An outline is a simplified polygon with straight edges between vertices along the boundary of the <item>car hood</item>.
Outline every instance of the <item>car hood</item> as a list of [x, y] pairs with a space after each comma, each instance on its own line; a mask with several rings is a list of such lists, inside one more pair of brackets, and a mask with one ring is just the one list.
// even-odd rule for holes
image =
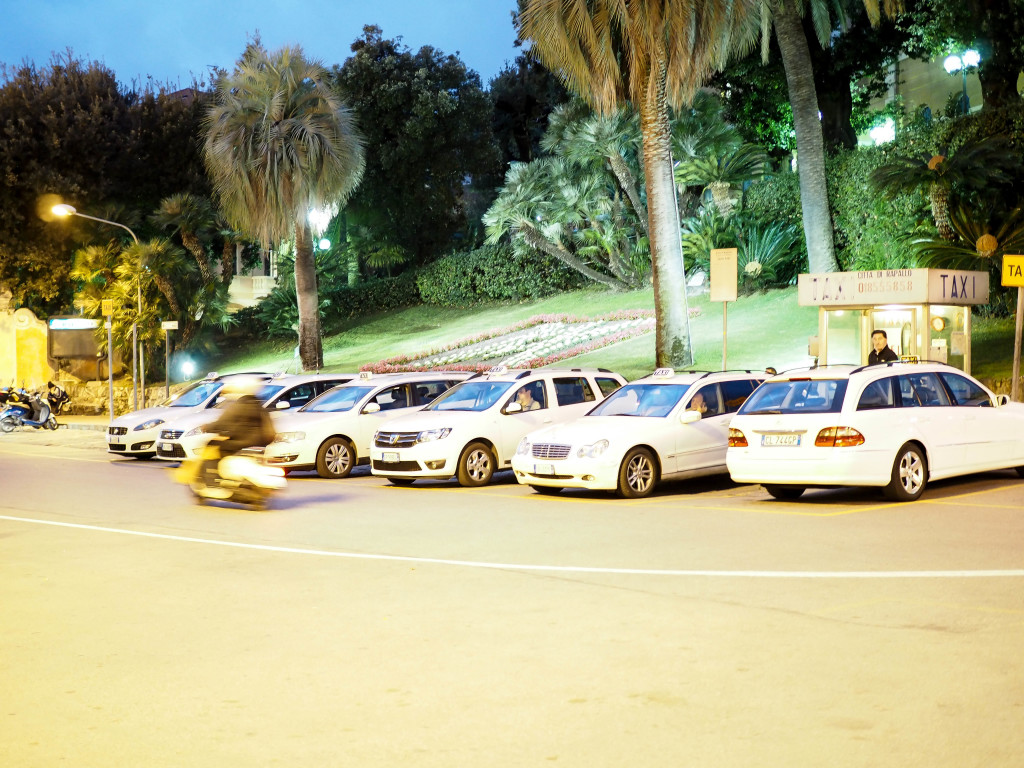
[[154, 406], [129, 413], [116, 418], [111, 422], [111, 426], [124, 427], [130, 428], [155, 418], [162, 418], [165, 422], [175, 419], [179, 415], [183, 416], [191, 412], [191, 408], [187, 408], [164, 406]]
[[352, 417], [359, 413], [355, 408], [347, 411], [333, 412], [311, 412], [289, 411], [271, 412], [271, 416], [274, 428], [278, 432], [305, 431], [322, 424]]
[[530, 442], [556, 443], [572, 445], [579, 444], [588, 444], [601, 439], [607, 439], [613, 442], [615, 438], [623, 433], [623, 426], [625, 422], [634, 423], [652, 420], [642, 417], [610, 416], [584, 416], [565, 423], [556, 424], [533, 431], [526, 436]]
[[173, 428], [186, 432], [195, 427], [215, 421], [224, 411], [217, 409], [201, 409], [197, 410], [189, 409], [169, 409], [185, 411], [180, 415], [176, 415], [172, 413], [164, 415], [165, 423], [169, 425], [173, 424]]
[[379, 428], [386, 431], [399, 432], [416, 432], [440, 428], [447, 428], [456, 429], [461, 425], [476, 423], [495, 415], [489, 411], [420, 411], [385, 420]]

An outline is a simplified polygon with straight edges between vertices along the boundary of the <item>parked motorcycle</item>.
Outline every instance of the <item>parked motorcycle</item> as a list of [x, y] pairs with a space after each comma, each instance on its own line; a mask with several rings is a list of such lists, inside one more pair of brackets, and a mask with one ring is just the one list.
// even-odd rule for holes
[[66, 407], [70, 405], [71, 399], [65, 390], [57, 384], [48, 381], [47, 386], [47, 393], [46, 398], [49, 404], [51, 412], [56, 416], [61, 415]]
[[284, 471], [280, 468], [267, 466], [258, 458], [243, 452], [221, 458], [219, 449], [214, 439], [201, 451], [198, 459], [184, 461], [175, 472], [175, 480], [189, 486], [199, 504], [215, 501], [233, 502], [257, 509], [264, 509], [271, 495], [286, 486]]
[[58, 425], [55, 417], [51, 411], [49, 403], [37, 394], [30, 393], [24, 390], [12, 390], [8, 393], [6, 405], [0, 416], [0, 432], [9, 433], [19, 427], [26, 426], [38, 429], [45, 429], [56, 430]]

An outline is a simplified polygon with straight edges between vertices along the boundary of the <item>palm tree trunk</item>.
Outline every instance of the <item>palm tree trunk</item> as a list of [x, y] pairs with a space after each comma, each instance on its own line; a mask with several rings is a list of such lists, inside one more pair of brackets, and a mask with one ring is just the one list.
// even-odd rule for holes
[[232, 238], [225, 238], [221, 253], [220, 265], [221, 269], [220, 280], [222, 285], [229, 286], [233, 280], [236, 251], [236, 244]]
[[944, 240], [951, 242], [956, 239], [956, 233], [950, 222], [949, 213], [949, 190], [944, 184], [932, 183], [929, 190], [929, 196], [932, 215], [939, 234]]
[[641, 200], [635, 179], [628, 166], [620, 155], [614, 154], [607, 158], [612, 171], [618, 181], [620, 186], [632, 205], [638, 221], [646, 235], [648, 230], [647, 212]]
[[663, 66], [661, 72], [652, 72], [651, 76], [658, 79], [653, 88], [654, 94], [646, 97], [640, 106], [640, 114], [649, 224], [649, 231], [656, 324], [656, 366], [661, 367], [687, 367], [693, 363], [681, 242], [681, 232], [675, 197], [676, 192], [671, 155], [671, 138], [665, 90], [665, 76]]
[[183, 245], [192, 254], [195, 259], [203, 281], [205, 285], [209, 285], [216, 281], [201, 240], [195, 233], [182, 229], [180, 233]]
[[774, 20], [776, 35], [784, 64], [797, 142], [797, 157], [805, 238], [808, 252], [810, 272], [815, 273], [833, 272], [838, 269], [834, 251], [833, 230], [828, 200], [825, 170], [824, 143], [807, 40], [795, 0], [781, 0], [776, 9]]
[[308, 224], [301, 218], [296, 222], [295, 235], [295, 281], [299, 321], [298, 333], [300, 359], [304, 371], [320, 370], [323, 366], [323, 355], [319, 316], [319, 306], [312, 237]]
[[605, 285], [614, 291], [622, 291], [628, 288], [626, 284], [612, 277], [603, 274], [592, 269], [569, 252], [556, 246], [532, 226], [522, 226], [519, 231], [526, 241], [533, 247], [549, 254], [561, 261], [571, 268], [579, 272], [589, 279]]

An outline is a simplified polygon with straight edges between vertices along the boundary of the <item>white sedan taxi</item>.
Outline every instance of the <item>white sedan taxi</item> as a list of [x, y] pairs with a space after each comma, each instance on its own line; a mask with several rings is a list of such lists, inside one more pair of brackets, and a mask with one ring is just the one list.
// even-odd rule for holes
[[625, 383], [623, 377], [609, 371], [594, 369], [559, 369], [511, 370], [501, 365], [461, 383], [420, 411], [388, 421], [374, 437], [371, 453], [371, 471], [397, 485], [409, 484], [420, 478], [457, 478], [460, 486], [486, 486], [496, 471], [510, 467], [517, 445], [526, 434], [542, 426], [571, 420], [583, 415], [596, 403]]
[[725, 462], [729, 423], [739, 407], [766, 376], [762, 373], [747, 371], [711, 372], [676, 372], [671, 369], [660, 369], [617, 390], [581, 418], [530, 433], [521, 441], [511, 464], [518, 481], [541, 493], [557, 493], [564, 488], [610, 490], [627, 499], [648, 496], [660, 481], [727, 473]]
[[441, 371], [374, 375], [363, 371], [359, 378], [330, 390], [296, 411], [272, 413], [277, 437], [263, 452], [265, 463], [291, 471], [314, 469], [323, 478], [343, 478], [348, 476], [356, 465], [368, 461], [371, 438], [384, 420], [419, 409], [439, 396], [455, 383], [469, 376], [468, 372]]
[[866, 366], [829, 366], [786, 372], [767, 380], [745, 403], [731, 424], [727, 464], [734, 482], [759, 483], [776, 499], [796, 499], [809, 487], [880, 486], [889, 498], [903, 502], [918, 499], [930, 481], [977, 472], [1013, 468], [1024, 477], [1024, 405], [1009, 402], [1007, 395], [995, 395], [976, 380], [956, 368], [940, 363], [921, 364], [895, 362]]
[[152, 459], [157, 453], [156, 445], [164, 424], [186, 414], [210, 408], [216, 403], [217, 394], [227, 380], [236, 375], [261, 376], [270, 380], [271, 374], [226, 374], [221, 376], [211, 373], [204, 379], [195, 383], [156, 406], [142, 409], [115, 418], [107, 428], [106, 442], [109, 453], [141, 459]]
[[[348, 382], [357, 377], [354, 373], [320, 374], [276, 375], [262, 386], [255, 396], [267, 410], [275, 413], [287, 410], [296, 410], [331, 388]], [[229, 402], [218, 396], [212, 408], [195, 411], [169, 421], [163, 425], [157, 445], [157, 458], [174, 461], [197, 457], [208, 442], [211, 435], [206, 432], [206, 427], [217, 419]]]

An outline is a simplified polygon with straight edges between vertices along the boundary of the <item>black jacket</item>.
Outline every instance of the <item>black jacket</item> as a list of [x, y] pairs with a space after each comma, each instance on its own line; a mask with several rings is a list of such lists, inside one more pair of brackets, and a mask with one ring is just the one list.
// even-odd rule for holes
[[207, 430], [228, 438], [219, 444], [222, 456], [230, 455], [252, 446], [265, 446], [274, 440], [275, 431], [269, 415], [260, 402], [253, 395], [243, 395], [228, 405], [220, 416]]
[[899, 359], [895, 352], [890, 347], [886, 346], [879, 352], [875, 352], [874, 348], [869, 354], [868, 359], [868, 364], [870, 365], [887, 362], [896, 361]]

